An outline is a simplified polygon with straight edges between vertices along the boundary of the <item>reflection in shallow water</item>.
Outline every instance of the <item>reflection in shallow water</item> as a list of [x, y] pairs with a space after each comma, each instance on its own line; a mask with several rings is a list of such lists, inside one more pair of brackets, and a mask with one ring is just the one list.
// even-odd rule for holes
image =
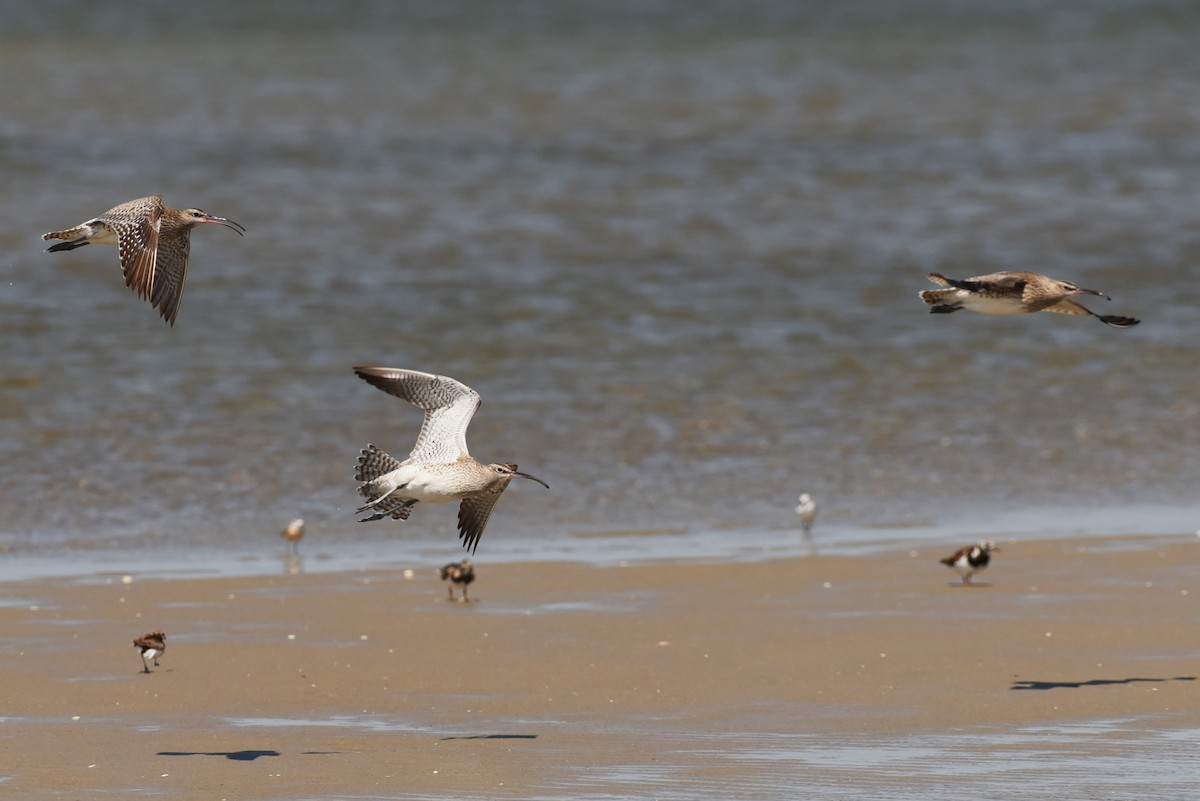
[[[822, 734], [730, 733], [704, 735], [702, 745], [683, 735], [664, 735], [675, 764], [631, 765], [584, 769], [566, 783], [582, 793], [537, 796], [544, 801], [572, 798], [609, 798], [613, 782], [636, 789], [639, 796], [668, 800], [744, 798], [769, 801], [799, 798], [870, 799], [881, 801], [958, 801], [963, 798], [1027, 799], [1055, 801], [1109, 798], [1152, 798], [1167, 801], [1188, 801], [1194, 797], [1197, 774], [1194, 749], [1200, 729], [1156, 730], [1148, 721], [1106, 720], [1008, 730], [966, 731], [952, 734], [845, 737]], [[737, 771], [736, 787], [723, 785], [721, 762], [754, 767]]]

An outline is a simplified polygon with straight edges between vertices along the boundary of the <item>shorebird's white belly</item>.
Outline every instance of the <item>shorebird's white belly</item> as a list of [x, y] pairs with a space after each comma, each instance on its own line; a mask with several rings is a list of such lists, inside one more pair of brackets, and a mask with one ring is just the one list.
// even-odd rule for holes
[[374, 482], [374, 488], [378, 491], [377, 498], [385, 495], [427, 503], [441, 503], [461, 500], [463, 496], [461, 485], [452, 481], [453, 473], [427, 469], [425, 465], [413, 464], [406, 464], [381, 477]]
[[958, 294], [958, 299], [966, 309], [974, 312], [993, 315], [1008, 315], [1026, 313], [1030, 310], [1022, 304], [1017, 297], [989, 297], [961, 290]]
[[119, 239], [117, 233], [107, 225], [97, 221], [89, 224], [89, 232], [87, 237], [89, 244], [110, 244], [115, 246], [119, 246]]

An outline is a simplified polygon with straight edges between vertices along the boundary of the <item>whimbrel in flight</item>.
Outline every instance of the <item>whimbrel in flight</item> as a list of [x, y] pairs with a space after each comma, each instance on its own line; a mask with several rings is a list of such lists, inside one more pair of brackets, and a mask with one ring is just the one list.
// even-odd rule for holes
[[149, 666], [152, 662], [155, 667], [159, 666], [158, 657], [162, 655], [165, 650], [165, 634], [161, 631], [155, 631], [133, 640], [133, 645], [139, 649], [143, 663], [143, 669], [144, 673], [151, 673]]
[[305, 524], [303, 519], [298, 518], [293, 520], [280, 532], [280, 536], [284, 538], [289, 546], [293, 554], [298, 554], [299, 544], [305, 533]]
[[985, 314], [1006, 315], [1043, 311], [1066, 314], [1091, 316], [1112, 327], [1127, 328], [1137, 325], [1140, 321], [1129, 317], [1097, 314], [1071, 299], [1074, 295], [1093, 295], [1112, 300], [1106, 295], [1097, 291], [1080, 288], [1071, 282], [1054, 279], [1038, 273], [1022, 271], [1010, 271], [994, 273], [962, 280], [949, 279], [937, 273], [928, 273], [928, 280], [946, 289], [920, 291], [919, 295], [930, 307], [930, 313], [949, 313], [963, 309]]
[[449, 581], [448, 590], [450, 600], [454, 600], [454, 586], [459, 584], [462, 588], [462, 602], [468, 602], [467, 589], [469, 585], [475, 578], [472, 559], [466, 558], [459, 562], [450, 563], [440, 568], [439, 575], [442, 581]]
[[943, 564], [955, 569], [961, 574], [963, 585], [969, 585], [971, 577], [988, 566], [991, 552], [1000, 550], [991, 540], [982, 540], [976, 545], [963, 547], [948, 557], [938, 560]]
[[805, 540], [811, 540], [811, 533], [817, 514], [818, 508], [816, 503], [808, 493], [802, 493], [799, 497], [799, 503], [795, 508], [795, 512], [799, 517], [801, 522], [802, 532]]
[[469, 455], [465, 439], [466, 430], [481, 401], [478, 393], [452, 378], [404, 369], [360, 366], [353, 371], [369, 383], [426, 411], [415, 447], [403, 463], [370, 444], [361, 453], [356, 472], [360, 493], [369, 501], [356, 511], [372, 513], [363, 522], [391, 517], [398, 520], [406, 520], [417, 502], [441, 503], [459, 500], [458, 530], [464, 546], [473, 553], [497, 501], [514, 476], [526, 478], [548, 487], [542, 479], [517, 471], [517, 464], [505, 463], [483, 464]]
[[126, 285], [160, 312], [163, 319], [173, 326], [180, 304], [189, 257], [191, 229], [198, 224], [211, 223], [227, 226], [241, 235], [246, 231], [243, 226], [225, 218], [212, 216], [197, 208], [178, 210], [165, 206], [162, 197], [157, 195], [126, 202], [73, 228], [44, 234], [42, 240], [59, 239], [68, 240], [49, 247], [48, 252], [71, 250], [92, 243], [117, 245]]

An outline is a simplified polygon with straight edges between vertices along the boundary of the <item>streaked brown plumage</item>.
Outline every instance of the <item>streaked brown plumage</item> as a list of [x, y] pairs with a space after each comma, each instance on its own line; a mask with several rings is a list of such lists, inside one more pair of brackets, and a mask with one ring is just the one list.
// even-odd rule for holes
[[181, 300], [190, 251], [190, 232], [194, 226], [204, 223], [224, 225], [242, 235], [246, 229], [234, 221], [212, 216], [197, 208], [177, 210], [164, 205], [162, 196], [155, 195], [126, 202], [74, 228], [43, 234], [43, 240], [62, 239], [67, 241], [48, 247], [49, 252], [71, 250], [91, 243], [116, 245], [127, 286], [159, 311], [163, 319], [173, 326]]
[[133, 640], [133, 645], [139, 649], [143, 663], [143, 671], [149, 674], [149, 663], [152, 662], [155, 667], [159, 666], [158, 658], [165, 650], [165, 634], [161, 631], [155, 631]]
[[1137, 325], [1140, 321], [1129, 317], [1097, 314], [1069, 298], [1075, 295], [1093, 295], [1112, 300], [1101, 292], [1080, 288], [1071, 282], [1054, 279], [1038, 273], [1023, 271], [1006, 271], [960, 280], [947, 278], [938, 273], [930, 273], [927, 279], [947, 289], [927, 290], [917, 293], [930, 308], [930, 312], [943, 314], [965, 309], [985, 314], [1004, 315], [1044, 311], [1063, 314], [1091, 316], [1112, 327], [1127, 328]]

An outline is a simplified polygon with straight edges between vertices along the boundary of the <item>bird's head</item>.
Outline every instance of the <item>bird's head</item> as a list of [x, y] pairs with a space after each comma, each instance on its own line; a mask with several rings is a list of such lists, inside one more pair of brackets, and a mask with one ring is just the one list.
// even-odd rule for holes
[[999, 551], [999, 547], [992, 541], [987, 539], [979, 541], [978, 546], [982, 551], [986, 552]]
[[532, 480], [540, 484], [549, 489], [549, 485], [540, 479], [532, 475], [521, 472], [517, 469], [518, 465], [511, 463], [496, 463], [487, 465], [487, 469], [495, 474], [496, 480], [501, 480], [506, 484], [514, 477], [520, 477]]
[[1058, 281], [1060, 288], [1066, 295], [1093, 295], [1101, 297], [1111, 301], [1111, 298], [1102, 292], [1078, 287], [1077, 285], [1069, 281]]
[[236, 222], [228, 219], [210, 215], [201, 209], [195, 208], [188, 208], [180, 212], [184, 222], [189, 227], [205, 223], [217, 224], [227, 227], [241, 235], [245, 233], [245, 227]]

